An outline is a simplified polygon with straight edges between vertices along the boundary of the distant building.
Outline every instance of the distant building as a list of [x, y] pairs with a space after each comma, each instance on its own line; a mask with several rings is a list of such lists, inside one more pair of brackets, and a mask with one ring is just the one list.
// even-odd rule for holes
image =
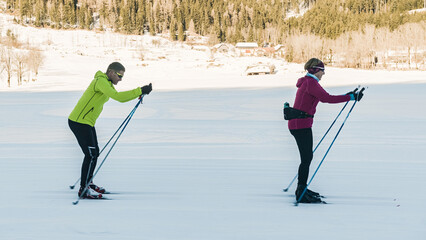
[[215, 45], [211, 48], [213, 49], [217, 52], [222, 53], [228, 53], [230, 50], [230, 48], [228, 44], [222, 43], [220, 43]]
[[280, 44], [279, 44], [275, 46], [274, 49], [274, 53], [278, 55], [283, 56], [285, 51], [284, 46]]
[[280, 44], [279, 44], [275, 46], [274, 45], [274, 50], [277, 51], [282, 50], [284, 46]]
[[236, 47], [242, 55], [252, 55], [254, 54], [256, 49], [259, 47], [257, 43], [253, 42], [240, 42], [236, 44]]
[[258, 48], [254, 50], [254, 55], [259, 57], [266, 56], [267, 54], [265, 49], [263, 48]]
[[254, 42], [240, 42], [236, 44], [236, 47], [239, 48], [247, 48], [249, 49], [258, 48], [258, 44]]

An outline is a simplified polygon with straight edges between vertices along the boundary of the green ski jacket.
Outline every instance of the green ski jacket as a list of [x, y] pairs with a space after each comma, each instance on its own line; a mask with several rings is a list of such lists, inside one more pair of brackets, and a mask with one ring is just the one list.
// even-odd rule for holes
[[73, 121], [78, 123], [87, 124], [93, 127], [95, 125], [96, 121], [103, 109], [103, 105], [111, 98], [120, 102], [126, 102], [134, 99], [138, 97], [142, 94], [141, 88], [137, 88], [129, 91], [117, 92], [105, 73], [98, 71], [95, 75], [94, 79], [86, 90], [69, 116], [69, 119]]

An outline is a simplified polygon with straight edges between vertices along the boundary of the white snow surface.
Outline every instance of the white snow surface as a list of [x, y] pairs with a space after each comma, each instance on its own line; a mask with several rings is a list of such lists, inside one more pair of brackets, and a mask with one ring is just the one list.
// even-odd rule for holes
[[[112, 33], [94, 33], [83, 31], [59, 31], [22, 27], [8, 23], [0, 29], [12, 28], [21, 36], [45, 49], [46, 63], [40, 71], [39, 80], [20, 87], [14, 86], [10, 89], [3, 85], [0, 95], [0, 178], [1, 184], [0, 213], [0, 239], [147, 239], [184, 240], [319, 239], [336, 240], [347, 239], [426, 240], [426, 204], [425, 177], [426, 115], [423, 104], [426, 88], [424, 72], [408, 71], [394, 72], [328, 68], [321, 84], [332, 94], [344, 94], [360, 84], [369, 86], [362, 101], [356, 105], [310, 187], [324, 195], [329, 204], [319, 205], [302, 204], [295, 206], [294, 186], [287, 192], [283, 192], [296, 173], [299, 161], [297, 146], [282, 116], [283, 101], [293, 102], [296, 90], [294, 86], [297, 78], [303, 76], [302, 65], [285, 63], [280, 60], [252, 58], [235, 58], [219, 55], [214, 63], [222, 66], [207, 68], [208, 53], [191, 50], [189, 46], [162, 41], [161, 47], [151, 47], [153, 36], [124, 36]], [[67, 124], [67, 117], [97, 70], [104, 70], [109, 63], [119, 59], [127, 68], [125, 77], [116, 88], [124, 90], [152, 82], [155, 90], [146, 97], [94, 181], [114, 193], [107, 196], [112, 200], [81, 200], [77, 206], [71, 203], [77, 199], [77, 189], [68, 189], [79, 177], [83, 155]], [[96, 125], [99, 142], [101, 149], [137, 102], [121, 103], [109, 100]], [[313, 128], [314, 144], [318, 142], [344, 104], [318, 104]], [[277, 64], [277, 74], [262, 76], [243, 76], [245, 66], [260, 61]], [[311, 169], [311, 177], [352, 103], [351, 101], [345, 111], [315, 154]], [[156, 59], [142, 62], [133, 55], [131, 44], [133, 38], [146, 43], [146, 58]], [[8, 16], [0, 15], [3, 24]], [[140, 67], [143, 62], [148, 62], [148, 67]], [[47, 38], [51, 40], [50, 45], [44, 44]], [[102, 153], [97, 165], [104, 159]]]

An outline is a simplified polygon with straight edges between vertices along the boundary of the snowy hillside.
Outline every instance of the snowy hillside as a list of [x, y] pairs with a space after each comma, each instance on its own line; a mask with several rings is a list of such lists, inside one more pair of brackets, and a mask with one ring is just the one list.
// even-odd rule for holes
[[[9, 29], [20, 41], [42, 49], [46, 61], [41, 67], [37, 81], [28, 83], [18, 87], [13, 78], [11, 89], [7, 87], [5, 73], [0, 74], [0, 91], [61, 91], [84, 90], [98, 69], [104, 71], [108, 64], [114, 61], [119, 61], [123, 63], [127, 70], [123, 81], [119, 84], [118, 89], [127, 89], [151, 82], [156, 90], [179, 90], [188, 89], [242, 87], [271, 87], [294, 86], [295, 82], [303, 73], [303, 65], [297, 64], [289, 64], [280, 59], [249, 57], [230, 57], [234, 54], [213, 53], [209, 49], [193, 47], [187, 45], [169, 41], [163, 38], [149, 36], [123, 35], [107, 32], [99, 33], [81, 30], [62, 30], [40, 29], [13, 24], [11, 16], [0, 14], [1, 34], [4, 37]], [[376, 71], [332, 68], [327, 68], [326, 72], [327, 80], [322, 83], [326, 86], [334, 86], [364, 84], [381, 84], [386, 83], [426, 81], [426, 73], [417, 71], [390, 71], [382, 70]], [[260, 62], [275, 65], [276, 73], [271, 75], [247, 76], [245, 72], [247, 67]]]

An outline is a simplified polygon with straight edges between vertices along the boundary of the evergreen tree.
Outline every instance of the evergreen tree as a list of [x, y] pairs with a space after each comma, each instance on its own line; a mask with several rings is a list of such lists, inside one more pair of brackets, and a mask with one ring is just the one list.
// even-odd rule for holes
[[99, 12], [100, 20], [101, 25], [105, 25], [111, 23], [108, 20], [108, 7], [106, 3], [104, 2], [103, 1], [101, 8]]
[[156, 34], [155, 29], [154, 19], [153, 15], [154, 15], [151, 1], [148, 1], [146, 11], [148, 18], [149, 27], [149, 31], [151, 35], [155, 35]]
[[162, 32], [162, 28], [161, 23], [163, 23], [165, 21], [160, 7], [157, 7], [155, 10], [155, 16], [154, 20], [155, 26], [155, 32], [160, 33]]
[[131, 12], [130, 10], [129, 1], [125, 2], [125, 1], [122, 2], [123, 6], [121, 8], [120, 14], [120, 18], [121, 24], [120, 24], [122, 31], [127, 32], [125, 33], [130, 33], [132, 29], [131, 23], [130, 12]]
[[30, 4], [29, 0], [20, 0], [19, 2], [20, 16], [20, 20], [23, 22], [28, 20], [25, 20], [29, 17], [31, 17], [31, 13]]
[[185, 40], [184, 27], [183, 23], [181, 22], [177, 22], [178, 34], [178, 39], [179, 41], [183, 41]]
[[173, 41], [177, 40], [176, 33], [177, 35], [176, 28], [176, 20], [173, 16], [169, 27], [170, 33], [170, 37], [172, 41], [173, 39]]
[[91, 29], [91, 26], [93, 22], [93, 18], [92, 16], [93, 14], [90, 8], [87, 6], [85, 9], [84, 14], [84, 18], [85, 24], [84, 22], [85, 29]]
[[144, 27], [147, 21], [146, 14], [146, 1], [144, 0], [138, 0], [137, 4], [136, 21], [136, 25], [139, 34], [143, 34], [144, 30]]
[[47, 11], [45, 1], [43, 0], [37, 0], [35, 7], [35, 26], [39, 27], [44, 26], [44, 23], [47, 17], [46, 14]]

